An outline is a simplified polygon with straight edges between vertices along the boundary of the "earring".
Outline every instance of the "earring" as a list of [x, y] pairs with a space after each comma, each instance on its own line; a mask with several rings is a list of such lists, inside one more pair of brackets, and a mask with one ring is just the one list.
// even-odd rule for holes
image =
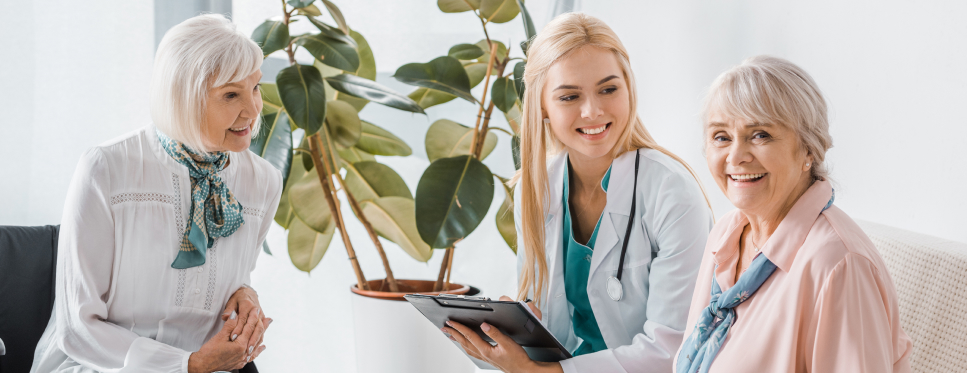
[[544, 117], [543, 122], [545, 125], [549, 125], [550, 124], [550, 120], [549, 118], [545, 118]]
[[810, 163], [806, 163], [806, 167], [809, 167], [810, 165]]

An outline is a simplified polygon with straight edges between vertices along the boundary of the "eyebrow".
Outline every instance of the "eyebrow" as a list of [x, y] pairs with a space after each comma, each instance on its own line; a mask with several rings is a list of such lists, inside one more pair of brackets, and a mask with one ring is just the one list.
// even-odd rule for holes
[[[580, 89], [580, 87], [579, 86], [571, 85], [563, 85], [556, 87], [553, 91], [564, 89]], [[601, 85], [611, 80], [616, 79], [619, 77], [615, 75], [611, 75], [599, 81], [596, 85]]]
[[[755, 122], [751, 123], [749, 123], [744, 126], [745, 128], [766, 127], [773, 127], [773, 124], [769, 123]], [[729, 124], [721, 122], [710, 122], [707, 127], [727, 127], [730, 125]]]

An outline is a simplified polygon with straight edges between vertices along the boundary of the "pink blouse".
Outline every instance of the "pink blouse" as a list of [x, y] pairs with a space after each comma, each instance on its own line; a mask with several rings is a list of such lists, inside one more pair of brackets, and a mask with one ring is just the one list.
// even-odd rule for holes
[[[900, 326], [896, 291], [885, 264], [871, 241], [847, 214], [834, 205], [822, 212], [833, 192], [829, 181], [817, 181], [800, 198], [761, 250], [778, 268], [753, 296], [736, 308], [737, 318], [710, 369], [709, 373], [750, 372], [841, 372], [856, 373], [911, 372], [909, 357], [913, 344]], [[744, 214], [734, 210], [718, 222], [710, 233], [691, 304], [686, 329], [686, 338], [692, 332], [698, 314], [709, 305], [713, 272], [723, 291], [734, 285], [739, 248], [739, 238], [748, 221]]]

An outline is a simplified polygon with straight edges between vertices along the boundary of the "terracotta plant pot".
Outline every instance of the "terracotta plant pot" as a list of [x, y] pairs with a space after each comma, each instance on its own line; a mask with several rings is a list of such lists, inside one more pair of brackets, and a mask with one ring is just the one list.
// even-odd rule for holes
[[388, 292], [388, 286], [383, 286], [384, 279], [368, 281], [369, 288], [375, 290], [360, 290], [356, 284], [352, 285], [350, 289], [353, 293], [367, 297], [388, 300], [401, 301], [405, 301], [404, 296], [408, 294], [412, 294], [416, 293], [429, 295], [448, 294], [462, 295], [466, 293], [470, 290], [470, 286], [450, 283], [448, 291], [433, 291], [435, 281], [421, 280], [402, 280], [398, 279], [397, 282], [400, 292]]
[[[368, 283], [371, 288], [378, 290], [362, 291], [351, 285], [356, 354], [356, 373], [473, 373], [476, 367], [455, 343], [446, 338], [443, 333], [402, 297], [407, 294], [417, 293], [426, 294], [440, 294], [432, 291], [435, 281], [407, 280], [397, 280], [402, 292], [396, 293], [381, 290], [384, 280], [373, 280]], [[479, 294], [479, 289], [464, 285], [451, 284], [448, 294]]]

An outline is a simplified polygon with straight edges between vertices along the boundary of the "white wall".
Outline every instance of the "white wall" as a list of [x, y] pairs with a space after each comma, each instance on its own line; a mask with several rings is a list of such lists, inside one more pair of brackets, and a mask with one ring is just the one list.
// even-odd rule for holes
[[66, 191], [79, 157], [87, 148], [149, 123], [147, 92], [154, 50], [153, 5], [150, 1], [123, 2], [98, 0], [94, 1], [51, 1], [47, 2], [15, 1], [0, 1], [0, 35], [4, 35], [5, 44], [0, 60], [0, 125], [0, 176], [0, 224], [21, 225], [59, 224]]
[[967, 138], [967, 118], [963, 113], [967, 95], [967, 3], [960, 1], [911, 2], [907, 1], [816, 1], [802, 2], [744, 1], [685, 1], [585, 2], [583, 10], [606, 20], [622, 38], [630, 52], [642, 99], [639, 109], [654, 136], [702, 171], [718, 217], [732, 208], [710, 178], [701, 151], [699, 105], [706, 88], [719, 73], [753, 55], [770, 54], [788, 59], [808, 70], [826, 95], [831, 107], [831, 131], [835, 146], [827, 154], [837, 192], [836, 204], [853, 217], [956, 240], [967, 243], [964, 213], [967, 208], [967, 161], [963, 139]]

